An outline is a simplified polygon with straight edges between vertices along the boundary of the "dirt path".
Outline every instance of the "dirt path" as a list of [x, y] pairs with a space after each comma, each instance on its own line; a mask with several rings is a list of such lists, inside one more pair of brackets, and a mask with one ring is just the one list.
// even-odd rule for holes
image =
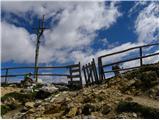
[[141, 96], [136, 96], [126, 95], [124, 96], [125, 98], [130, 97], [134, 99], [132, 101], [137, 103], [141, 105], [143, 105], [149, 107], [158, 109], [159, 107], [159, 102], [157, 100], [153, 100], [153, 99], [146, 97], [141, 97], [143, 96], [139, 97]]

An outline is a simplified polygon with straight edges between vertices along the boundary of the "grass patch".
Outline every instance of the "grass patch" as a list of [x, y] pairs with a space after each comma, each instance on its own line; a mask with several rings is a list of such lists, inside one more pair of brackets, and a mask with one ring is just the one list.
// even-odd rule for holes
[[5, 94], [5, 95], [1, 97], [1, 101], [4, 102], [6, 100], [10, 97], [11, 97], [17, 100], [22, 103], [26, 103], [24, 102], [35, 100], [35, 98], [36, 92], [31, 93], [27, 94], [24, 94], [16, 92], [12, 92], [12, 93]]
[[16, 109], [18, 107], [14, 104], [9, 104], [7, 105], [1, 105], [1, 115], [3, 115], [7, 113], [9, 111]]
[[159, 110], [154, 108], [147, 107], [134, 102], [120, 101], [120, 102], [117, 108], [117, 112], [136, 112], [136, 113], [140, 112], [143, 118], [144, 117], [146, 119], [158, 119], [159, 117]]

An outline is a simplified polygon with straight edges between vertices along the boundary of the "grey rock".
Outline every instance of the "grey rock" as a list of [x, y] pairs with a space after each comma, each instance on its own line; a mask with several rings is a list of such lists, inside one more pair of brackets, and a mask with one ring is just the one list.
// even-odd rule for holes
[[60, 91], [66, 91], [70, 89], [66, 86], [62, 85], [56, 85], [56, 86], [59, 90]]
[[106, 104], [102, 106], [102, 111], [101, 109], [102, 114], [107, 114], [112, 110], [111, 106], [110, 106]]
[[137, 118], [137, 114], [135, 113], [133, 113], [133, 117]]
[[45, 92], [52, 93], [54, 93], [58, 91], [58, 88], [52, 85], [53, 86], [44, 86], [41, 88], [39, 89]]

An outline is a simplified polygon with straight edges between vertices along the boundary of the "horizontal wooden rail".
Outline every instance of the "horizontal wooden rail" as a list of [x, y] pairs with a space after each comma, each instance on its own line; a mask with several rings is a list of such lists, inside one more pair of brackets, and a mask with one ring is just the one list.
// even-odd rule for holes
[[[71, 75], [65, 74], [37, 74], [39, 76], [69, 76]], [[27, 74], [12, 74], [14, 75], [9, 75], [5, 76], [7, 75], [3, 75], [0, 77], [14, 77], [21, 76], [25, 76]], [[34, 76], [35, 74], [31, 74]]]
[[[42, 69], [46, 69], [59, 68], [64, 68], [77, 67], [79, 66], [79, 64], [75, 64], [73, 65], [59, 66], [50, 66], [48, 67], [46, 66], [47, 67], [41, 66], [35, 68]], [[1, 70], [12, 69], [33, 69], [36, 67], [30, 66], [23, 66], [21, 67], [11, 67], [5, 68], [1, 68]]]
[[159, 53], [153, 53], [155, 54], [145, 55], [147, 56], [138, 57], [126, 60], [124, 60], [116, 62], [109, 64], [103, 65], [102, 67], [112, 66], [113, 65], [122, 63], [136, 60], [143, 58], [151, 57], [152, 56], [159, 55]]
[[134, 69], [142, 67], [140, 66], [136, 66], [138, 67], [133, 67], [127, 68], [116, 70], [104, 71], [104, 73], [108, 73], [118, 71], [122, 71]]
[[154, 43], [156, 44], [151, 44], [140, 46], [134, 47], [120, 51], [108, 54], [98, 57], [101, 58], [113, 55], [121, 53], [135, 49], [139, 50], [138, 49], [138, 48], [143, 47], [147, 47], [152, 46], [159, 45], [159, 43]]

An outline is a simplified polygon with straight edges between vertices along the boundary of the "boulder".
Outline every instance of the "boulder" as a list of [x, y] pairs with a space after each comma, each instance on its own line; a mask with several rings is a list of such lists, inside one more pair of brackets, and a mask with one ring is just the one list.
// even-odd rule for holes
[[43, 84], [43, 80], [38, 78], [37, 83], [42, 84]]
[[23, 89], [19, 92], [27, 94], [29, 93], [32, 93], [33, 91], [33, 89], [31, 88], [27, 88]]
[[59, 90], [60, 91], [66, 91], [70, 89], [66, 86], [62, 85], [56, 85], [56, 86]]
[[52, 93], [54, 93], [58, 91], [58, 88], [52, 85], [50, 86], [44, 86], [41, 88], [39, 89], [45, 92]]
[[58, 90], [58, 88], [54, 87], [56, 86], [50, 85], [48, 86], [44, 86], [41, 88], [39, 90], [36, 94], [35, 98], [38, 99], [43, 99], [47, 98], [52, 94], [57, 92]]

